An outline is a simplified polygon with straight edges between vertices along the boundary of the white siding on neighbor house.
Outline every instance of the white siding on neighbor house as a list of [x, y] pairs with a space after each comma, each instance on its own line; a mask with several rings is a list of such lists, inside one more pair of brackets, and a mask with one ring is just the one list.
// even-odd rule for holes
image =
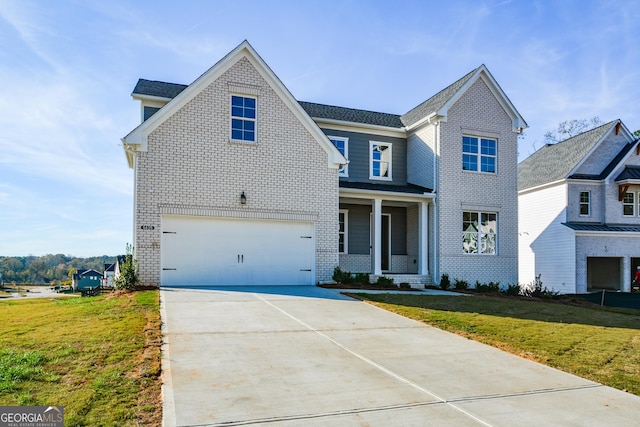
[[566, 219], [567, 185], [563, 183], [535, 191], [521, 193], [518, 198], [519, 220], [519, 283], [526, 284], [532, 282], [539, 274], [544, 287], [565, 293], [575, 293], [575, 239], [574, 232], [562, 224]]
[[[460, 278], [471, 283], [497, 281], [503, 286], [516, 283], [518, 278], [517, 197], [517, 134], [513, 130], [513, 122], [481, 77], [449, 108], [447, 121], [439, 124], [439, 184], [437, 205], [438, 213], [439, 265], [433, 279], [439, 282], [441, 274], [447, 273], [451, 279]], [[493, 212], [498, 214], [498, 254], [494, 255], [463, 254], [462, 223], [463, 211]], [[497, 173], [480, 173], [462, 170], [462, 135], [491, 137], [497, 140]]]

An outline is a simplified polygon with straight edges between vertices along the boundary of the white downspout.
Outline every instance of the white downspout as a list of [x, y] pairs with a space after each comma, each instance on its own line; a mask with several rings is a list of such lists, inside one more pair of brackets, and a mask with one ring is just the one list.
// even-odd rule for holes
[[132, 219], [133, 223], [132, 243], [133, 247], [133, 257], [136, 258], [135, 254], [137, 247], [136, 235], [137, 231], [137, 220], [136, 216], [137, 208], [137, 201], [138, 197], [137, 193], [138, 179], [138, 169], [137, 152], [133, 157], [134, 182], [133, 195], [134, 195], [133, 200], [133, 215]]
[[433, 239], [434, 243], [433, 250], [433, 266], [432, 271], [433, 275], [432, 279], [434, 283], [439, 283], [439, 253], [440, 255], [439, 248], [440, 248], [439, 241], [439, 221], [437, 200], [439, 195], [439, 136], [439, 122], [435, 122], [433, 125], [434, 129], [434, 147], [433, 166], [434, 180], [433, 178], [435, 196], [432, 201], [433, 209]]

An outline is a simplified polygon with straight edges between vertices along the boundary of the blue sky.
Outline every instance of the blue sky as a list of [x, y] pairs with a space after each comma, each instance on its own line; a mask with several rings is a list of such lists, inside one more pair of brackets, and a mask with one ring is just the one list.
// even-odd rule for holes
[[0, 256], [57, 253], [84, 256], [124, 253], [126, 243], [132, 241], [133, 175], [128, 166], [119, 140], [139, 123], [139, 106], [129, 97], [138, 78], [189, 84], [246, 38], [298, 100], [402, 114], [481, 64], [486, 65], [531, 127], [519, 144], [520, 161], [542, 145], [544, 131], [555, 129], [560, 121], [598, 116], [605, 122], [619, 118], [633, 131], [640, 128], [640, 30], [640, 5], [638, 1], [460, 1], [300, 1], [128, 1], [108, 0], [56, 1], [0, 0]]

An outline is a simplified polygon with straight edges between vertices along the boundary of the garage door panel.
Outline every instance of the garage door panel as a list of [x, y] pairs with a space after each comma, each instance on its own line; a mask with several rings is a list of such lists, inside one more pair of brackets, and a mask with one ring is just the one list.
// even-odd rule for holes
[[162, 285], [167, 286], [206, 286], [239, 285], [290, 285], [313, 284], [313, 273], [315, 244], [313, 236], [313, 224], [308, 222], [269, 221], [257, 220], [216, 219], [195, 217], [179, 217], [163, 216], [162, 265]]

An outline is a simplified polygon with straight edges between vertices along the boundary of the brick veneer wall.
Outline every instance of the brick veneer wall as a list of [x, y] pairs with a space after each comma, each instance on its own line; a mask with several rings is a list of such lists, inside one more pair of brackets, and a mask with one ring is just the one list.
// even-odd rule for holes
[[[512, 129], [512, 121], [483, 80], [479, 78], [449, 110], [447, 121], [440, 123], [440, 143], [438, 205], [439, 233], [439, 266], [437, 274], [448, 273], [450, 277], [464, 279], [473, 284], [477, 279], [482, 282], [499, 281], [504, 285], [517, 282], [518, 275], [517, 252], [518, 248], [517, 213], [517, 135]], [[464, 254], [462, 248], [462, 211], [498, 212], [498, 255], [486, 255]], [[497, 174], [462, 171], [462, 135], [495, 137], [497, 141]]]
[[[316, 262], [316, 281], [330, 280], [334, 268], [338, 263], [338, 171], [327, 166], [327, 154], [247, 59], [243, 58], [152, 132], [148, 139], [148, 151], [135, 155], [135, 254], [139, 264], [141, 281], [158, 285], [161, 278], [161, 212], [166, 210], [206, 215], [217, 211], [228, 217], [258, 217], [268, 219], [313, 218], [315, 224]], [[257, 143], [238, 143], [230, 141], [230, 93], [257, 95]], [[244, 190], [248, 204], [240, 206], [239, 197]]]

